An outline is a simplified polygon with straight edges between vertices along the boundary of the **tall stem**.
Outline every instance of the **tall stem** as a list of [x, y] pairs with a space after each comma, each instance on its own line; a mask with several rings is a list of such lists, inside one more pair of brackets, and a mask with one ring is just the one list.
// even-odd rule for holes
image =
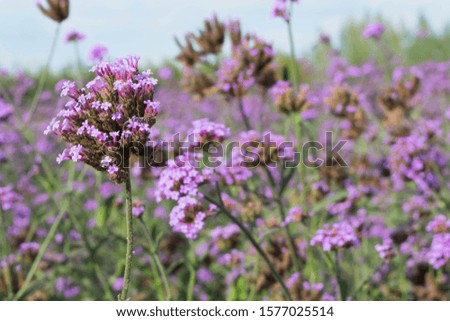
[[38, 254], [34, 260], [32, 265], [22, 286], [18, 292], [12, 300], [20, 300], [27, 290], [29, 286], [31, 281], [34, 276], [43, 257], [47, 249], [54, 237], [61, 222], [61, 221], [69, 206], [71, 195], [67, 195], [65, 200], [49, 232], [44, 240], [41, 245]]
[[0, 208], [0, 228], [2, 247], [2, 255], [6, 260], [6, 265], [3, 272], [4, 272], [6, 286], [7, 288], [8, 298], [12, 297], [13, 293], [12, 286], [12, 280], [10, 268], [8, 260], [8, 258], [10, 251], [6, 234], [6, 223], [3, 215], [1, 205]]
[[291, 69], [291, 80], [296, 89], [298, 87], [300, 83], [300, 79], [299, 70], [297, 65], [295, 49], [293, 34], [292, 27], [292, 2], [291, 5], [289, 15], [289, 20], [287, 21], [288, 33], [290, 47]]
[[150, 231], [145, 223], [142, 218], [139, 218], [139, 220], [144, 229], [147, 240], [149, 242], [150, 250], [150, 254], [153, 262], [157, 269], [162, 280], [166, 293], [166, 299], [167, 301], [171, 300], [171, 292], [170, 287], [168, 281], [167, 274], [163, 265], [157, 253], [157, 250], [155, 242], [152, 237]]
[[219, 202], [214, 201], [214, 200], [207, 196], [204, 197], [210, 202], [217, 206], [221, 211], [224, 214], [234, 223], [235, 223], [246, 236], [249, 240], [268, 266], [271, 271], [273, 276], [281, 286], [283, 294], [287, 300], [292, 301], [292, 298], [282, 278], [275, 268], [272, 263], [267, 256], [253, 236], [249, 230], [235, 217], [228, 211], [224, 205], [223, 201], [220, 194], [219, 188], [217, 186], [218, 192]]
[[61, 27], [61, 23], [58, 23], [55, 31], [54, 36], [48, 58], [45, 66], [44, 69], [41, 74], [35, 94], [31, 104], [29, 115], [29, 121], [31, 120], [36, 110], [39, 100], [40, 96], [45, 85], [47, 80], [50, 66], [53, 59], [54, 54]]
[[240, 112], [246, 128], [247, 130], [251, 130], [251, 126], [248, 118], [245, 112], [244, 108], [243, 97], [239, 96], [241, 97], [238, 97], [238, 104]]
[[132, 213], [132, 201], [131, 180], [129, 171], [128, 171], [126, 180], [125, 185], [126, 209], [126, 216], [127, 238], [127, 249], [126, 253], [125, 266], [123, 286], [119, 299], [121, 301], [127, 300], [128, 289], [130, 282], [130, 276], [132, 260], [133, 244], [133, 236]]

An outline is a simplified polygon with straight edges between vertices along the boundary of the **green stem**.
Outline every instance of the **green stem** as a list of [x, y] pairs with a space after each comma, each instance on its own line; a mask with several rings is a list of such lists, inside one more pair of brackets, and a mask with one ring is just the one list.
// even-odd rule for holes
[[263, 259], [268, 266], [272, 273], [274, 277], [280, 285], [282, 289], [283, 294], [287, 300], [292, 301], [291, 296], [282, 278], [275, 268], [272, 263], [264, 252], [259, 244], [255, 239], [249, 230], [235, 217], [227, 210], [220, 195], [220, 191], [217, 185], [219, 202], [217, 202], [207, 196], [204, 197], [210, 202], [218, 207], [221, 211], [224, 214], [234, 223], [235, 223], [246, 236], [250, 241], [259, 254]]
[[45, 85], [47, 80], [50, 66], [53, 59], [54, 54], [61, 27], [61, 23], [58, 23], [55, 31], [49, 55], [45, 66], [43, 71], [42, 71], [34, 97], [31, 104], [29, 116], [28, 121], [32, 121], [31, 120], [36, 110], [37, 106], [38, 105], [40, 96]]
[[331, 273], [336, 277], [338, 290], [340, 299], [342, 301], [346, 299], [346, 296], [341, 275], [341, 274], [338, 257], [338, 253], [339, 252], [335, 251], [335, 257], [333, 262], [333, 259], [328, 253], [324, 252], [324, 258], [327, 266]]
[[126, 210], [126, 216], [127, 238], [127, 249], [126, 253], [125, 266], [123, 286], [121, 293], [119, 296], [119, 301], [123, 301], [127, 300], [128, 290], [130, 282], [130, 276], [132, 260], [133, 250], [133, 236], [132, 213], [132, 201], [131, 180], [129, 171], [128, 170], [125, 186]]
[[167, 274], [163, 265], [157, 253], [157, 248], [153, 239], [151, 235], [150, 231], [145, 223], [142, 218], [138, 218], [143, 227], [145, 232], [145, 234], [150, 246], [150, 254], [153, 261], [158, 271], [166, 292], [166, 300], [169, 301], [171, 300], [171, 292], [167, 276]]
[[7, 289], [8, 297], [12, 297], [13, 293], [12, 286], [12, 280], [10, 268], [8, 261], [8, 258], [10, 251], [7, 238], [6, 235], [6, 226], [2, 210], [0, 205], [0, 225], [1, 229], [0, 232], [2, 235], [2, 255], [5, 259], [6, 263], [6, 266], [4, 270], [5, 281]]
[[291, 80], [296, 89], [298, 89], [300, 82], [299, 78], [300, 78], [299, 70], [297, 65], [295, 49], [293, 34], [292, 27], [292, 8], [293, 3], [291, 2], [289, 13], [289, 20], [287, 21], [288, 33], [290, 47], [291, 65]]
[[299, 176], [300, 183], [302, 190], [300, 197], [300, 202], [301, 208], [303, 213], [306, 213], [307, 204], [306, 203], [307, 189], [305, 167], [304, 168], [303, 157], [304, 157], [302, 147], [303, 149], [303, 137], [301, 125], [301, 117], [299, 113], [296, 113], [293, 118], [293, 125], [297, 139], [297, 144], [300, 149], [300, 155], [299, 164], [297, 165], [297, 169]]
[[243, 97], [239, 96], [241, 97], [238, 97], [238, 104], [240, 112], [246, 128], [247, 130], [251, 130], [251, 127], [250, 122], [245, 112], [244, 108]]
[[189, 283], [187, 291], [187, 301], [192, 301], [193, 299], [196, 280], [196, 279], [195, 256], [193, 252], [193, 244], [191, 240], [190, 239], [189, 246], [189, 250], [187, 260], [186, 260], [188, 265], [189, 273]]
[[32, 265], [22, 286], [15, 296], [14, 296], [13, 300], [20, 300], [29, 287], [31, 281], [34, 276], [43, 257], [50, 243], [53, 239], [62, 220], [62, 219], [68, 208], [70, 203], [70, 197], [69, 195], [65, 197], [65, 201], [62, 206], [59, 213], [56, 218], [47, 236], [44, 240], [40, 247], [39, 251]]

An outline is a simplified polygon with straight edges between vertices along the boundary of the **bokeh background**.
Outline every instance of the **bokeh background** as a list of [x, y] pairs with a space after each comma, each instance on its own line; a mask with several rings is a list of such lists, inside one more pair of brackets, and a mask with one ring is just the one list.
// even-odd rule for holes
[[[200, 21], [215, 12], [220, 13], [221, 18], [240, 18], [245, 30], [253, 31], [268, 41], [272, 41], [276, 49], [288, 51], [288, 38], [278, 36], [285, 34], [285, 24], [277, 19], [269, 19], [273, 0], [221, 0], [217, 1], [199, 0], [170, 0], [170, 6], [167, 1], [155, 0], [76, 0], [71, 2], [71, 14], [68, 20], [64, 22], [61, 37], [70, 30], [75, 29], [88, 35], [80, 49], [84, 58], [92, 45], [99, 43], [106, 45], [113, 57], [127, 55], [132, 52], [139, 55], [148, 63], [157, 64], [176, 55], [177, 48], [173, 40], [174, 35], [182, 35], [196, 26], [200, 27]], [[294, 35], [298, 52], [306, 53], [316, 42], [320, 33], [324, 32], [330, 35], [335, 46], [341, 43], [341, 31], [349, 22], [379, 19], [379, 15], [388, 20], [397, 29], [417, 30], [420, 16], [425, 18], [434, 32], [441, 33], [448, 29], [450, 2], [438, 0], [302, 0], [302, 5], [295, 7]], [[44, 17], [35, 7], [33, 0], [0, 0], [0, 66], [8, 68], [25, 68], [35, 71], [47, 57], [55, 26], [54, 22]], [[52, 66], [56, 70], [67, 67], [68, 57], [75, 56], [71, 45], [59, 45]]]

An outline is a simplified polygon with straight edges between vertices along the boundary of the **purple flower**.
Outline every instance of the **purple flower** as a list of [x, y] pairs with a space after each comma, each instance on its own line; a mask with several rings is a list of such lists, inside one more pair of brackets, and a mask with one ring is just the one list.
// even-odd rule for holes
[[120, 278], [116, 278], [116, 280], [114, 282], [112, 287], [115, 292], [120, 292], [122, 289], [124, 280], [123, 277], [118, 277]]
[[331, 226], [326, 224], [323, 229], [319, 229], [311, 240], [310, 244], [313, 246], [322, 246], [323, 250], [327, 252], [330, 251], [335, 251], [341, 248], [346, 248], [355, 247], [359, 246], [360, 242], [352, 225], [346, 222], [337, 222]]
[[176, 160], [169, 160], [166, 169], [162, 172], [158, 181], [156, 192], [156, 198], [158, 202], [167, 199], [176, 201], [185, 196], [196, 197], [203, 195], [199, 192], [199, 186], [209, 181], [211, 177], [210, 169], [206, 168], [202, 170], [198, 170], [191, 164], [187, 155], [182, 155]]
[[58, 293], [63, 294], [63, 296], [67, 299], [71, 299], [79, 295], [81, 289], [77, 286], [73, 285], [71, 281], [67, 278], [63, 277], [60, 277], [56, 279], [55, 285], [55, 289]]
[[197, 278], [200, 282], [205, 283], [212, 282], [214, 279], [214, 277], [210, 270], [204, 267], [200, 268], [199, 268], [197, 272]]
[[374, 39], [379, 39], [382, 35], [384, 32], [385, 28], [383, 24], [379, 23], [373, 23], [366, 26], [362, 34], [365, 39], [373, 38]]
[[229, 128], [222, 124], [209, 121], [207, 118], [196, 120], [192, 122], [193, 128], [189, 131], [194, 137], [194, 141], [196, 145], [198, 143], [203, 144], [211, 142], [222, 142], [226, 139], [230, 137], [231, 133]]
[[164, 80], [171, 80], [173, 76], [173, 72], [171, 68], [169, 67], [162, 67], [158, 72], [158, 77]]
[[40, 247], [40, 244], [36, 242], [27, 242], [29, 243], [24, 243], [20, 244], [19, 251], [22, 254], [35, 254], [39, 251]]
[[133, 200], [132, 209], [132, 215], [136, 217], [141, 217], [143, 214], [145, 210], [144, 204], [138, 199], [134, 199], [136, 200]]
[[109, 51], [107, 47], [103, 45], [98, 44], [94, 46], [90, 50], [88, 58], [91, 63], [98, 63], [104, 60], [107, 55], [108, 55]]
[[66, 34], [65, 41], [66, 43], [82, 41], [82, 39], [83, 41], [86, 37], [87, 36], [77, 31], [73, 30], [74, 31], [71, 31]]
[[6, 120], [8, 118], [13, 114], [13, 110], [12, 106], [7, 103], [1, 97], [0, 100], [0, 121]]
[[382, 244], [379, 244], [375, 245], [375, 248], [378, 253], [379, 253], [380, 258], [388, 260], [394, 257], [395, 256], [395, 252], [393, 247], [393, 243], [391, 239], [389, 237], [388, 239], [384, 239]]
[[205, 210], [202, 204], [198, 200], [191, 197], [183, 197], [178, 200], [178, 204], [172, 210], [170, 214], [170, 219], [169, 223], [172, 227], [175, 232], [179, 232], [184, 234], [188, 238], [193, 239], [197, 238], [199, 231], [203, 229], [205, 222], [206, 217], [210, 215], [215, 208], [211, 205], [210, 210]]
[[[110, 179], [117, 184], [122, 183], [129, 174], [126, 167], [129, 159], [122, 159], [121, 155], [139, 154], [140, 147], [151, 145], [151, 128], [156, 121], [156, 112], [147, 108], [149, 101], [153, 102], [154, 90], [157, 80], [151, 77], [151, 70], [138, 72], [139, 57], [131, 56], [126, 58], [116, 59], [113, 63], [102, 62], [90, 70], [96, 73], [96, 77], [83, 88], [78, 89], [74, 82], [65, 82], [60, 95], [70, 97], [66, 106], [51, 122], [44, 133], [53, 133], [61, 137], [71, 145], [60, 154], [57, 159], [58, 163], [67, 160], [85, 163], [100, 171], [108, 172]], [[123, 117], [116, 117], [119, 111]]]
[[305, 215], [304, 215], [300, 206], [294, 206], [289, 210], [288, 214], [282, 224], [284, 226], [294, 222], [301, 222]]
[[437, 234], [438, 233], [445, 233], [450, 231], [450, 218], [445, 217], [445, 216], [441, 214], [439, 215], [438, 215], [430, 221], [426, 227], [426, 231], [429, 232]]
[[450, 233], [440, 233], [433, 236], [432, 242], [429, 250], [427, 253], [427, 257], [428, 261], [435, 269], [439, 269], [450, 261]]

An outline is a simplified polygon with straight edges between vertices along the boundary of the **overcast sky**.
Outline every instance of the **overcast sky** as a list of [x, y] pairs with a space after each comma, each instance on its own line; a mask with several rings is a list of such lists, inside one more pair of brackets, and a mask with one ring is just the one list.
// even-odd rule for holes
[[[112, 56], [120, 56], [133, 53], [141, 56], [145, 61], [157, 63], [166, 58], [171, 59], [177, 52], [173, 37], [198, 28], [204, 18], [217, 11], [222, 18], [239, 17], [243, 22], [244, 31], [254, 31], [274, 44], [277, 49], [286, 50], [288, 44], [284, 25], [281, 20], [270, 18], [270, 11], [274, 0], [72, 0], [70, 18], [64, 22], [60, 40], [53, 65], [54, 69], [66, 66], [74, 59], [73, 47], [63, 43], [62, 39], [67, 31], [75, 29], [87, 34], [87, 38], [81, 45], [82, 55], [86, 56], [89, 49], [92, 45], [99, 43], [106, 45], [110, 50]], [[397, 24], [412, 27], [416, 25], [418, 15], [422, 13], [428, 17], [434, 29], [441, 30], [450, 20], [450, 1], [446, 0], [301, 0], [301, 4], [296, 6], [294, 28], [295, 40], [299, 51], [305, 50], [314, 44], [320, 32], [326, 32], [336, 40], [341, 26], [351, 17], [362, 18], [369, 14], [381, 14]], [[55, 26], [54, 22], [43, 16], [35, 6], [34, 0], [0, 0], [0, 67], [15, 68], [21, 67], [32, 68], [43, 65], [46, 59]]]

